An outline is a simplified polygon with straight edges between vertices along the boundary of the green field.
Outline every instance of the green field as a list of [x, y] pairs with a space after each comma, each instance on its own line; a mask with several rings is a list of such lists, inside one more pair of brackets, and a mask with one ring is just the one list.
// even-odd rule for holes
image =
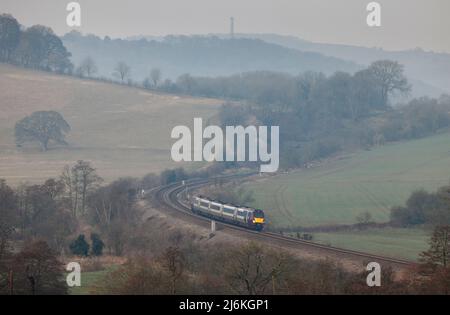
[[372, 229], [359, 231], [328, 233], [313, 233], [314, 241], [318, 243], [370, 253], [385, 256], [405, 259], [413, 261], [418, 259], [420, 253], [428, 248], [428, 243], [429, 233], [425, 230], [417, 228], [413, 229], [391, 228], [385, 228], [381, 229]]
[[367, 211], [371, 213], [374, 219], [379, 222], [389, 221], [390, 206], [403, 205], [412, 191], [422, 188], [433, 190], [449, 182], [450, 176], [450, 134], [446, 133], [417, 140], [391, 144], [368, 151], [362, 151], [326, 162], [314, 168], [263, 178], [258, 181], [246, 184], [246, 187], [254, 191], [255, 201], [254, 205], [265, 210], [271, 227], [289, 227], [343, 224], [351, 224], [356, 222], [356, 217], [360, 214]]
[[[174, 141], [169, 135], [175, 125], [193, 125], [193, 117], [201, 117], [206, 121], [214, 117], [223, 101], [211, 99], [156, 93], [140, 89], [88, 80], [84, 80], [0, 64], [0, 176], [14, 186], [22, 182], [37, 182], [59, 175], [64, 165], [71, 164], [80, 159], [91, 161], [100, 175], [108, 181], [124, 176], [141, 176], [150, 172], [158, 172], [169, 167], [182, 166], [173, 162], [170, 155], [170, 149]], [[62, 148], [54, 148], [46, 152], [40, 152], [38, 147], [15, 148], [14, 139], [14, 125], [20, 119], [38, 110], [54, 110], [60, 112], [72, 127], [67, 139], [69, 146]], [[189, 163], [188, 168], [196, 166]]]
[[83, 272], [81, 278], [81, 286], [79, 287], [74, 287], [70, 289], [69, 294], [74, 295], [86, 295], [90, 294], [90, 291], [94, 285], [98, 285], [101, 280], [111, 271], [113, 267], [111, 267], [106, 269], [98, 271], [87, 272]]

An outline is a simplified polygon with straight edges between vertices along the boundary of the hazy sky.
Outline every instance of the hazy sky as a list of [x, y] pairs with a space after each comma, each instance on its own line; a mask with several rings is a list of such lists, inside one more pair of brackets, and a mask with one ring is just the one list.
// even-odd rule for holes
[[[378, 28], [369, 28], [366, 24], [366, 5], [372, 0], [123, 0], [79, 0], [82, 10], [82, 27], [76, 29], [84, 33], [92, 33], [102, 36], [120, 37], [144, 34], [150, 35], [224, 33], [229, 31], [229, 16], [235, 16], [235, 31], [239, 33], [274, 33], [297, 36], [309, 40], [321, 42], [349, 44], [397, 50], [420, 47], [429, 50], [450, 52], [450, 0], [378, 0], [382, 8], [382, 26]], [[42, 24], [52, 27], [59, 35], [71, 30], [66, 24], [66, 6], [71, 0], [0, 0], [0, 12], [13, 14], [23, 25]]]

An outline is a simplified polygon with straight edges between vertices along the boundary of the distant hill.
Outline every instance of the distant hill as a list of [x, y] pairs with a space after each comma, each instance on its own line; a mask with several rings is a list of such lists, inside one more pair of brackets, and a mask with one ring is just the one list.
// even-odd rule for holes
[[139, 81], [148, 76], [151, 68], [156, 67], [160, 68], [165, 78], [174, 79], [185, 72], [195, 76], [221, 76], [256, 70], [267, 70], [285, 72], [296, 74], [309, 70], [322, 72], [329, 74], [339, 71], [353, 72], [361, 68], [357, 64], [332, 57], [325, 56], [319, 53], [299, 51], [257, 39], [228, 39], [211, 36], [170, 36], [149, 40], [144, 39], [128, 40], [106, 38], [102, 39], [93, 35], [83, 36], [78, 33], [72, 32], [62, 37], [64, 44], [72, 54], [72, 62], [77, 66], [85, 56], [91, 56], [98, 65], [100, 75], [110, 77], [114, 67], [118, 61], [124, 61], [132, 67], [132, 78]]
[[[267, 42], [279, 45], [284, 47], [306, 52], [312, 52], [353, 62], [362, 65], [367, 65], [376, 60], [385, 59], [396, 60], [405, 66], [406, 73], [414, 85], [415, 94], [421, 95], [426, 94], [435, 96], [443, 92], [450, 93], [450, 54], [442, 53], [428, 52], [421, 49], [397, 51], [389, 51], [378, 48], [370, 48], [357, 46], [333, 44], [311, 42], [292, 36], [285, 36], [274, 34], [237, 34], [236, 37], [241, 38], [250, 38], [263, 40]], [[216, 35], [220, 37], [226, 37], [229, 35]]]

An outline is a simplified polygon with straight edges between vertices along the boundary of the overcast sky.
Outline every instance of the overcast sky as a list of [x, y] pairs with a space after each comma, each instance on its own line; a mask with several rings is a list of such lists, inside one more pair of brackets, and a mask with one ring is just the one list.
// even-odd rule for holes
[[[378, 28], [369, 28], [366, 24], [366, 5], [372, 0], [123, 0], [79, 0], [82, 10], [82, 27], [76, 29], [84, 33], [92, 33], [102, 36], [121, 37], [137, 35], [196, 34], [217, 33], [229, 32], [229, 16], [235, 16], [235, 32], [240, 33], [274, 33], [297, 36], [301, 38], [318, 42], [336, 43], [383, 48], [393, 50], [421, 47], [426, 50], [450, 52], [450, 0], [378, 0], [382, 8], [382, 26]], [[23, 25], [43, 24], [51, 27], [60, 35], [71, 30], [66, 24], [66, 6], [69, 0], [0, 0], [0, 12], [13, 14]]]

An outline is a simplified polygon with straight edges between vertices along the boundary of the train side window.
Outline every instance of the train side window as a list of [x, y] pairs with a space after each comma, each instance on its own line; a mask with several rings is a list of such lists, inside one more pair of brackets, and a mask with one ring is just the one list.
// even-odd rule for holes
[[234, 209], [232, 209], [224, 207], [223, 212], [227, 213], [228, 214], [234, 214]]
[[200, 205], [203, 207], [208, 208], [209, 207], [209, 203], [202, 201], [201, 200]]

